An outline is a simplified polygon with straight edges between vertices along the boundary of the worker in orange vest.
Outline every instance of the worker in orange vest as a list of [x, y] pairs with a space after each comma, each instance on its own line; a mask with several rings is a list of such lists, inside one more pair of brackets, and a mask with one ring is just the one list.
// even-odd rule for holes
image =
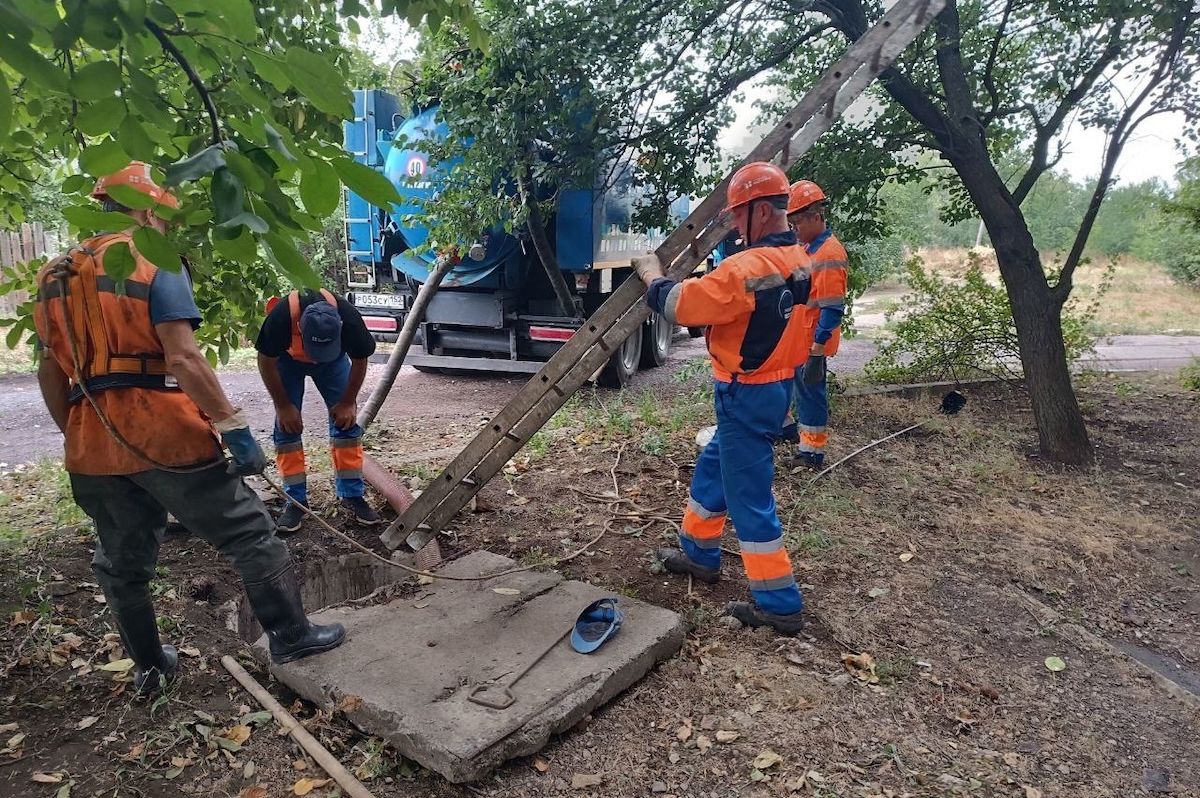
[[804, 339], [800, 311], [809, 297], [808, 260], [785, 218], [789, 184], [782, 170], [766, 162], [753, 162], [736, 171], [727, 188], [727, 209], [747, 248], [730, 255], [704, 277], [676, 282], [665, 277], [656, 254], [634, 257], [633, 266], [647, 287], [646, 303], [673, 324], [704, 327], [713, 370], [717, 431], [696, 462], [682, 525], [681, 549], [665, 548], [657, 552], [667, 570], [713, 584], [720, 579], [721, 538], [727, 516], [733, 520], [753, 600], [729, 602], [725, 611], [749, 627], [770, 626], [783, 635], [801, 632], [803, 603], [783, 539], [772, 490], [774, 446], [790, 406], [794, 378]]
[[[92, 195], [107, 211], [127, 214], [130, 225], [122, 231], [92, 236], [40, 270], [34, 314], [41, 354], [37, 380], [48, 411], [65, 438], [65, 463], [75, 500], [94, 521], [97, 537], [92, 566], [117, 625], [126, 654], [135, 664], [134, 686], [139, 693], [158, 691], [177, 668], [177, 651], [160, 641], [150, 586], [169, 514], [229, 557], [240, 573], [251, 608], [267, 634], [273, 661], [286, 662], [337, 647], [346, 635], [341, 624], [313, 625], [304, 614], [295, 568], [284, 544], [274, 535], [271, 514], [241, 476], [261, 473], [268, 463], [241, 410], [232, 406], [193, 336], [201, 321], [186, 268], [175, 272], [160, 269], [138, 253], [135, 234], [141, 227], [166, 233], [165, 215], [179, 206], [175, 196], [156, 185], [146, 164], [135, 162], [97, 183]], [[133, 260], [133, 273], [119, 285], [104, 272], [106, 259]], [[114, 193], [131, 200], [134, 191], [154, 200], [151, 209], [132, 209], [113, 197]], [[232, 463], [223, 457], [222, 443], [233, 456]]]
[[801, 312], [805, 336], [802, 366], [797, 370], [795, 384], [795, 417], [799, 423], [796, 463], [817, 469], [823, 468], [829, 421], [826, 359], [838, 352], [841, 322], [844, 314], [848, 279], [847, 252], [826, 221], [827, 198], [820, 186], [810, 180], [800, 180], [790, 187], [787, 211], [789, 222], [812, 262], [811, 290], [806, 307]]
[[292, 291], [285, 301], [279, 301], [270, 308], [256, 340], [259, 372], [277, 410], [273, 436], [277, 466], [290, 500], [277, 521], [278, 532], [298, 531], [305, 514], [298, 504], [307, 506], [308, 499], [301, 410], [307, 378], [311, 377], [329, 412], [329, 434], [336, 492], [342, 506], [359, 524], [378, 525], [384, 520], [364, 499], [362, 429], [357, 423], [357, 398], [366, 374], [368, 360], [375, 350], [375, 342], [356, 307], [327, 290]]

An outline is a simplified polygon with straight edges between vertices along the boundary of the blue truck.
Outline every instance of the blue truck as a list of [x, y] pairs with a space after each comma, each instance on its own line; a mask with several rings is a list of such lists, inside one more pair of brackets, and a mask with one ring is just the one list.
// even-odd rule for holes
[[[625, 279], [636, 279], [629, 265], [630, 256], [658, 248], [669, 230], [634, 231], [630, 223], [635, 196], [630, 190], [608, 186], [588, 189], [569, 188], [558, 191], [553, 214], [546, 221], [546, 232], [573, 307], [566, 313], [525, 229], [509, 234], [498, 228], [480, 233], [476, 241], [462, 242], [462, 258], [445, 278], [429, 306], [405, 361], [423, 371], [464, 370], [535, 373]], [[437, 252], [419, 250], [428, 240], [429, 230], [412, 220], [423, 203], [436, 202], [440, 169], [430, 169], [427, 142], [447, 136], [448, 126], [438, 116], [438, 106], [410, 111], [395, 96], [380, 90], [355, 90], [355, 118], [345, 123], [345, 147], [357, 160], [382, 172], [398, 190], [403, 204], [390, 208], [378, 208], [350, 191], [345, 199], [347, 294], [378, 341], [395, 342], [419, 288], [433, 270]], [[666, 360], [675, 328], [656, 314], [617, 350], [596, 378], [605, 387], [623, 387], [640, 368], [659, 366]], [[670, 209], [677, 222], [688, 216], [688, 197], [680, 197]]]

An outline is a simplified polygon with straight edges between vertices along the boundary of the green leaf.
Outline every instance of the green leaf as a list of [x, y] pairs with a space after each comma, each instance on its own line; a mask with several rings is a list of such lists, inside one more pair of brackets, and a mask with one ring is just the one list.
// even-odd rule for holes
[[181, 268], [180, 254], [168, 238], [153, 228], [146, 226], [137, 229], [133, 234], [132, 239], [138, 255], [148, 260], [156, 266], [170, 272], [179, 272]]
[[215, 234], [219, 231], [223, 233], [227, 232], [227, 228], [215, 228], [212, 240], [214, 248], [222, 257], [240, 264], [253, 264], [257, 258], [257, 243], [254, 237], [243, 227], [239, 227], [240, 234], [232, 238], [224, 238]]
[[283, 155], [287, 160], [292, 161], [296, 160], [295, 156], [288, 150], [281, 136], [276, 129], [269, 124], [264, 125], [266, 138], [271, 149]]
[[218, 747], [235, 753], [241, 751], [241, 745], [234, 741], [218, 735], [215, 735], [209, 738], [210, 742], [215, 743]]
[[248, 0], [208, 0], [211, 5], [210, 16], [224, 20], [227, 29], [245, 43], [251, 42], [256, 38], [258, 31], [258, 26], [253, 7]]
[[253, 232], [261, 234], [268, 232], [270, 228], [267, 222], [260, 217], [252, 213], [246, 212], [242, 212], [218, 224], [218, 228], [232, 229], [244, 226]]
[[188, 181], [193, 181], [215, 173], [218, 169], [226, 167], [226, 160], [222, 146], [213, 144], [192, 156], [172, 164], [167, 170], [164, 182], [166, 186], [178, 185]]
[[157, 149], [136, 117], [127, 115], [119, 127], [118, 136], [124, 149], [135, 159], [145, 161], [153, 160], [157, 154]]
[[237, 152], [227, 151], [225, 154], [226, 164], [230, 170], [247, 189], [254, 192], [260, 192], [264, 190], [265, 186], [264, 178], [260, 170], [253, 161]]
[[0, 141], [8, 136], [12, 118], [12, 97], [8, 83], [2, 71], [0, 71]]
[[270, 722], [273, 716], [271, 712], [265, 710], [250, 713], [241, 717], [239, 721], [239, 725], [252, 726], [262, 726]]
[[1044, 660], [1045, 667], [1052, 672], [1060, 672], [1065, 670], [1067, 666], [1065, 661], [1061, 658], [1057, 656], [1049, 656]]
[[370, 167], [353, 160], [348, 156], [334, 159], [332, 164], [342, 182], [352, 191], [378, 207], [386, 208], [392, 203], [400, 203], [400, 197], [392, 183], [379, 172]]
[[124, 101], [117, 97], [110, 97], [82, 106], [75, 119], [75, 126], [83, 133], [88, 136], [97, 137], [117, 131], [126, 116], [126, 107]]
[[311, 160], [311, 169], [301, 174], [300, 195], [305, 207], [311, 215], [324, 218], [334, 212], [341, 198], [341, 185], [336, 170], [326, 161], [315, 158]]
[[80, 193], [85, 187], [89, 188], [94, 185], [94, 181], [90, 180], [87, 176], [76, 174], [66, 178], [61, 185], [60, 190], [62, 194], [73, 194]]
[[342, 76], [333, 64], [326, 59], [300, 47], [294, 47], [287, 50], [285, 59], [292, 81], [298, 90], [319, 110], [344, 119], [352, 114], [351, 96]]
[[76, 780], [72, 779], [60, 786], [55, 795], [55, 798], [70, 798], [72, 789], [76, 784]]
[[297, 249], [290, 238], [276, 232], [271, 232], [263, 235], [263, 241], [275, 263], [281, 268], [296, 285], [317, 288], [320, 283], [320, 279], [307, 260]]
[[219, 223], [236, 216], [242, 212], [244, 205], [244, 191], [241, 183], [227, 166], [223, 166], [214, 172], [212, 181], [211, 190], [215, 220]]
[[[167, 780], [171, 780], [176, 778], [183, 773], [183, 767], [173, 767], [163, 772], [163, 778]], [[222, 738], [213, 738], [217, 740]]]
[[131, 209], [152, 209], [158, 205], [154, 198], [128, 185], [114, 185], [106, 188], [107, 192], [113, 199]]
[[117, 241], [106, 249], [104, 253], [103, 264], [105, 274], [118, 283], [123, 290], [123, 281], [129, 278], [133, 273], [136, 267], [136, 260], [127, 241]]
[[127, 166], [132, 159], [126, 154], [120, 144], [112, 139], [107, 139], [84, 149], [79, 158], [79, 164], [85, 173], [98, 177], [107, 176]]
[[6, 337], [6, 343], [9, 350], [15, 349], [20, 343], [27, 329], [24, 324], [18, 323], [9, 331]]
[[279, 60], [265, 53], [251, 50], [247, 54], [259, 77], [267, 81], [278, 91], [285, 92], [293, 88], [293, 84]]
[[127, 214], [116, 212], [105, 212], [100, 210], [95, 206], [87, 206], [78, 205], [65, 207], [62, 211], [62, 215], [67, 221], [81, 230], [87, 232], [110, 230], [123, 230], [133, 225], [133, 221]]
[[118, 64], [109, 60], [91, 62], [76, 70], [69, 80], [70, 93], [79, 100], [92, 101], [115, 94], [121, 87], [123, 83], [121, 71]]
[[27, 44], [9, 40], [0, 45], [0, 57], [12, 66], [16, 71], [38, 85], [56, 92], [67, 93], [67, 75]]

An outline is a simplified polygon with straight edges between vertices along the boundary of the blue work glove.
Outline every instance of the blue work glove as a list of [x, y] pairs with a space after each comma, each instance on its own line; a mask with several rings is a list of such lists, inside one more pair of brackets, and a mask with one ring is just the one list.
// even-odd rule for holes
[[826, 376], [826, 356], [810, 354], [804, 364], [802, 378], [803, 384], [807, 386], [813, 386], [822, 382]]
[[223, 441], [233, 457], [236, 473], [242, 476], [254, 475], [263, 473], [268, 465], [268, 461], [263, 450], [253, 436], [243, 412], [239, 409], [234, 415], [213, 425], [221, 435]]

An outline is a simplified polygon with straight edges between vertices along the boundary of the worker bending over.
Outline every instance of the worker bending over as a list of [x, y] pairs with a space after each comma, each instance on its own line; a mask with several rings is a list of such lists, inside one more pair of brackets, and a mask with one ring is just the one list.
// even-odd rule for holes
[[727, 514], [733, 521], [750, 585], [752, 602], [729, 602], [726, 612], [750, 627], [769, 625], [782, 634], [792, 635], [801, 631], [803, 602], [782, 537], [773, 494], [773, 443], [779, 436], [791, 402], [796, 366], [802, 359], [803, 331], [800, 313], [809, 294], [809, 262], [787, 222], [788, 180], [779, 167], [756, 161], [739, 169], [729, 182], [727, 210], [747, 246], [701, 278], [676, 282], [666, 278], [654, 253], [633, 258], [633, 265], [647, 287], [647, 304], [673, 324], [708, 327], [706, 337], [713, 369], [717, 431], [698, 459], [682, 524], [681, 549], [665, 548], [658, 552], [667, 570], [713, 584], [720, 579], [720, 541]]
[[284, 301], [279, 301], [270, 307], [257, 339], [259, 372], [277, 410], [273, 435], [277, 463], [289, 500], [277, 522], [279, 532], [298, 531], [305, 514], [299, 505], [307, 506], [308, 499], [301, 410], [305, 389], [305, 379], [311, 377], [329, 412], [329, 435], [336, 491], [342, 506], [360, 523], [370, 525], [382, 523], [382, 518], [364, 499], [362, 429], [357, 423], [357, 397], [364, 381], [369, 357], [375, 352], [375, 342], [356, 307], [328, 291], [292, 291]]

